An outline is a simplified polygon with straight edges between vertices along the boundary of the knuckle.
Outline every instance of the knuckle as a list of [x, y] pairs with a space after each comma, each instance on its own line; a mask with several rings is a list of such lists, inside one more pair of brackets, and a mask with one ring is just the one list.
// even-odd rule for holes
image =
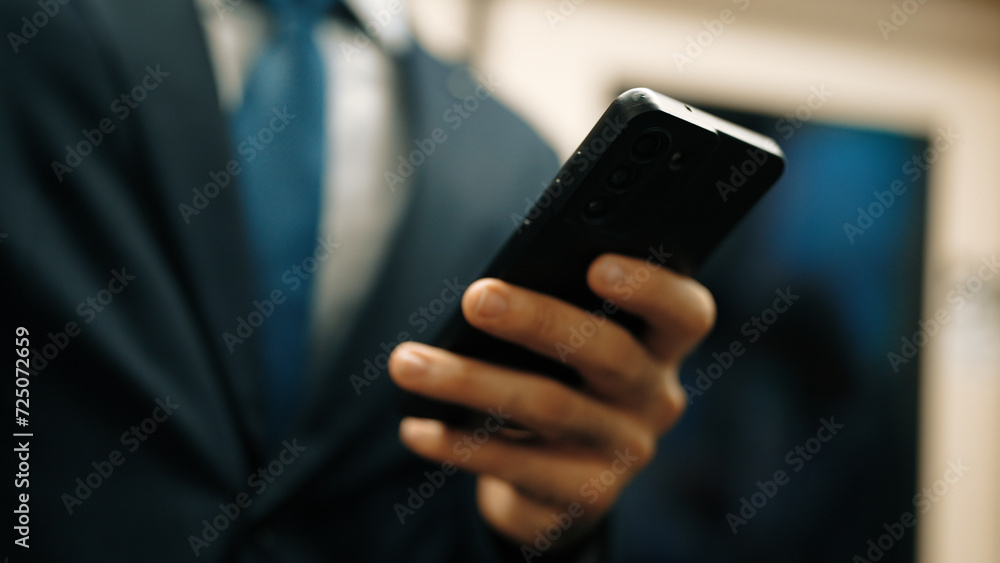
[[528, 415], [539, 424], [546, 426], [546, 433], [553, 434], [558, 438], [566, 437], [566, 427], [576, 419], [580, 410], [580, 404], [572, 394], [556, 388], [559, 384], [555, 382], [546, 380], [539, 392], [531, 394], [527, 407], [532, 411]]
[[468, 360], [460, 356], [450, 356], [435, 359], [438, 363], [437, 376], [429, 379], [431, 385], [438, 391], [448, 396], [456, 396], [469, 389], [469, 381], [475, 376], [476, 366]]
[[673, 427], [679, 420], [685, 412], [687, 405], [687, 401], [685, 397], [677, 398], [675, 393], [671, 393], [669, 399], [670, 405], [662, 411], [662, 415], [659, 421], [659, 427], [665, 431]]
[[626, 388], [631, 389], [641, 385], [646, 372], [645, 359], [636, 346], [620, 341], [612, 342], [611, 346], [607, 347], [604, 371], [601, 375], [621, 382]]
[[527, 322], [523, 329], [528, 333], [534, 336], [556, 340], [559, 338], [558, 332], [559, 328], [557, 321], [556, 313], [552, 304], [543, 299], [533, 299], [528, 302], [529, 314], [522, 317], [517, 315], [517, 318], [526, 318]]
[[689, 327], [692, 332], [700, 337], [706, 336], [714, 326], [717, 314], [716, 303], [710, 291], [699, 283], [694, 286], [695, 299], [692, 300], [692, 311], [688, 321]]
[[504, 389], [502, 396], [498, 398], [500, 404], [505, 408], [509, 410], [515, 422], [526, 422], [531, 420], [532, 403], [533, 399], [530, 394], [525, 394], [520, 386], [509, 386]]
[[671, 370], [662, 376], [662, 384], [658, 386], [658, 391], [654, 400], [651, 404], [652, 411], [651, 416], [655, 428], [660, 431], [665, 431], [673, 427], [687, 409], [688, 401], [685, 393], [677, 378], [676, 370]]
[[669, 400], [670, 412], [674, 413], [674, 416], [671, 425], [679, 419], [686, 412], [689, 403], [687, 395], [683, 388], [678, 381], [674, 381], [670, 387], [669, 396]]
[[632, 446], [635, 455], [639, 458], [638, 463], [639, 467], [645, 467], [653, 460], [656, 454], [658, 445], [655, 433], [647, 431], [640, 431], [635, 433]]
[[594, 428], [594, 417], [598, 415], [588, 400], [570, 391], [555, 381], [546, 384], [553, 387], [552, 391], [532, 394], [531, 418], [537, 432], [549, 442], [559, 444], [571, 444], [590, 448], [606, 446], [608, 439], [598, 430]]
[[[600, 494], [594, 499], [587, 501], [592, 503], [595, 513], [605, 513], [611, 509], [614, 505], [616, 500], [615, 495], [611, 494]], [[616, 483], [611, 486], [613, 487], [620, 486]], [[597, 475], [601, 475], [598, 471]]]

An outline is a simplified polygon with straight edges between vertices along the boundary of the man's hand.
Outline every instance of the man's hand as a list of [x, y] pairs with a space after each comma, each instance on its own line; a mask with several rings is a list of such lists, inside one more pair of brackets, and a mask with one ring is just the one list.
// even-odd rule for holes
[[389, 371], [396, 383], [408, 391], [482, 410], [502, 408], [503, 413], [529, 432], [504, 431], [493, 434], [470, 455], [456, 456], [453, 447], [469, 433], [429, 419], [405, 418], [400, 427], [401, 440], [415, 453], [433, 461], [448, 461], [478, 475], [478, 503], [481, 514], [498, 532], [516, 542], [533, 545], [537, 532], [554, 524], [551, 514], [563, 514], [575, 502], [582, 512], [562, 535], [561, 544], [588, 531], [615, 502], [626, 484], [653, 458], [657, 439], [675, 424], [688, 402], [677, 375], [680, 361], [711, 330], [715, 315], [714, 299], [702, 285], [651, 261], [606, 254], [594, 261], [588, 272], [587, 283], [597, 295], [644, 319], [649, 327], [639, 339], [612, 321], [601, 323], [580, 347], [570, 345], [571, 329], [597, 324], [585, 311], [555, 299], [493, 279], [481, 279], [470, 286], [462, 299], [463, 314], [474, 327], [558, 360], [561, 348], [565, 361], [583, 377], [584, 387], [575, 390], [548, 378], [481, 362], [422, 344], [402, 343], [390, 358]]

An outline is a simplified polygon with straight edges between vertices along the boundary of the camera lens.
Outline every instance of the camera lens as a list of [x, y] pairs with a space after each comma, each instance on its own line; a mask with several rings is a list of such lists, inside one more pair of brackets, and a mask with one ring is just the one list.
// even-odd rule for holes
[[677, 151], [671, 156], [670, 161], [670, 167], [673, 169], [679, 169], [686, 165], [688, 160], [685, 154], [681, 151]]
[[626, 166], [621, 166], [614, 169], [609, 176], [608, 181], [608, 185], [611, 191], [617, 193], [621, 193], [631, 184], [634, 174], [633, 168]]
[[668, 144], [669, 140], [663, 132], [654, 130], [643, 133], [633, 144], [631, 150], [631, 155], [634, 160], [642, 163], [651, 161], [661, 149], [662, 149]]
[[605, 217], [609, 209], [608, 200], [602, 197], [598, 197], [589, 201], [584, 208], [584, 217], [592, 221], [601, 219]]

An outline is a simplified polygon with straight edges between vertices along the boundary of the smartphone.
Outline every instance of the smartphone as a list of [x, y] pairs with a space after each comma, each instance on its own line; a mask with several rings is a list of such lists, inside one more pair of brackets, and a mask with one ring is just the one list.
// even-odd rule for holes
[[[780, 176], [784, 168], [784, 155], [774, 140], [726, 121], [651, 90], [637, 87], [618, 96], [525, 216], [481, 277], [492, 277], [558, 298], [635, 332], [643, 329], [640, 319], [605, 303], [586, 286], [586, 272], [592, 261], [602, 253], [616, 253], [645, 259], [687, 275], [693, 275], [709, 254]], [[554, 360], [472, 328], [459, 311], [446, 323], [434, 345], [465, 356], [549, 376], [571, 386], [579, 385], [580, 377], [562, 361], [574, 351], [571, 333], [562, 347], [553, 347]], [[405, 415], [437, 419], [456, 425], [474, 425], [479, 416], [465, 408], [407, 393], [401, 408]]]

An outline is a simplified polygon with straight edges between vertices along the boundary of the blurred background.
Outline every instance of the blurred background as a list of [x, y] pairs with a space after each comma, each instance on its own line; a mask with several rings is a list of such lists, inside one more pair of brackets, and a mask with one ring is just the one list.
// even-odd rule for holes
[[[721, 311], [715, 332], [687, 363], [682, 377], [692, 402], [684, 420], [662, 443], [658, 459], [624, 498], [618, 521], [630, 561], [1000, 561], [1000, 277], [993, 270], [1000, 245], [1000, 2], [984, 0], [793, 2], [789, 0], [409, 0], [415, 34], [436, 55], [466, 63], [498, 86], [496, 95], [528, 119], [566, 158], [618, 92], [644, 85], [775, 137], [788, 156], [788, 172], [698, 276], [716, 295]], [[781, 290], [797, 297], [784, 313], [772, 310]], [[895, 527], [908, 512], [919, 515], [916, 529]], [[724, 354], [738, 341], [745, 352], [728, 360]], [[785, 471], [786, 482], [770, 487], [777, 471]]]

